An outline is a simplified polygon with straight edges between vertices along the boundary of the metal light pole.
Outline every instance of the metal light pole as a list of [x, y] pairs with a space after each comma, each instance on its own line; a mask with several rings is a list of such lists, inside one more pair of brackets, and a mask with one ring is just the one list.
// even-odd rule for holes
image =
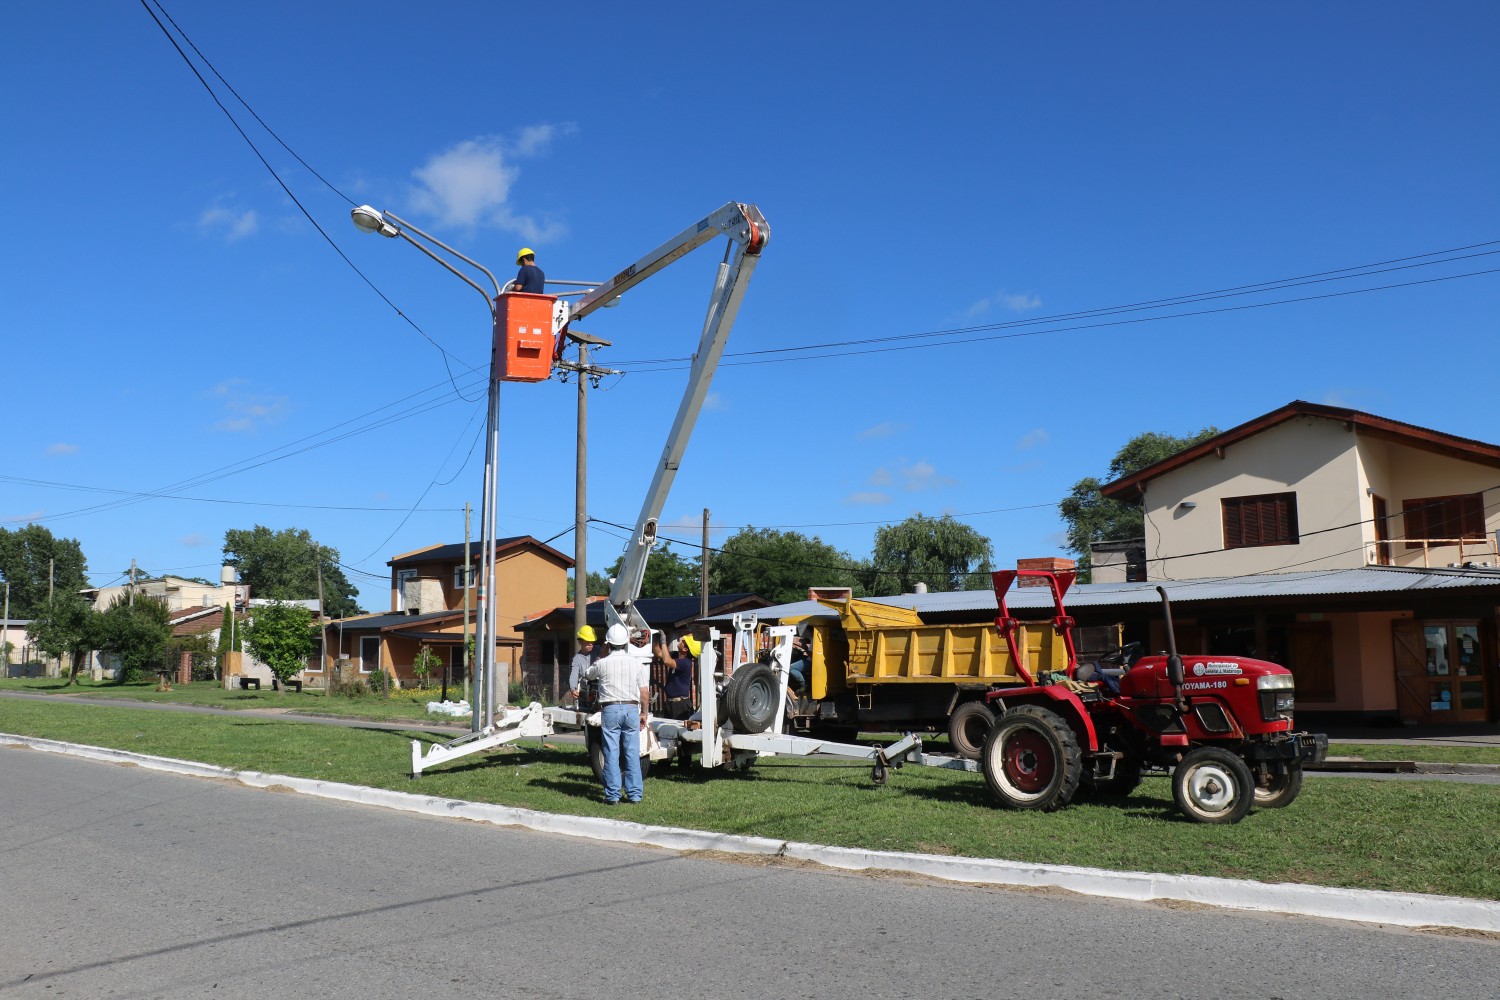
[[[496, 480], [498, 453], [501, 359], [492, 347], [487, 413], [485, 462], [481, 508], [481, 548], [483, 568], [477, 601], [476, 642], [478, 691], [472, 729], [476, 732], [492, 728], [495, 716], [497, 679], [494, 652], [497, 623], [495, 579], [495, 544], [497, 509]], [[401, 237], [476, 290], [484, 298], [493, 326], [497, 299], [501, 293], [500, 284], [489, 270], [470, 258], [393, 214], [364, 205], [351, 210], [352, 221], [361, 230], [390, 238]], [[483, 273], [493, 286], [494, 296], [423, 243], [408, 234], [407, 230]]]

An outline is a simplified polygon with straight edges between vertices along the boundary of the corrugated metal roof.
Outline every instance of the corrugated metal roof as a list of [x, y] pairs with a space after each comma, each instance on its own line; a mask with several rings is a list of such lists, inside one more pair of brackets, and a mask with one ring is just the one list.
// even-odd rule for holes
[[[1252, 599], [1257, 597], [1322, 596], [1479, 588], [1492, 590], [1500, 601], [1500, 570], [1412, 569], [1393, 567], [1365, 567], [1350, 569], [1187, 580], [1075, 585], [1064, 598], [1067, 608], [1123, 606], [1159, 603], [1158, 585], [1164, 587], [1173, 604]], [[992, 590], [871, 597], [868, 601], [912, 609], [920, 613], [974, 612], [977, 617], [993, 616], [999, 609]], [[1006, 598], [1011, 611], [1052, 609], [1049, 587], [1012, 587]], [[756, 613], [763, 619], [835, 614], [815, 601], [803, 601], [763, 608]], [[727, 615], [708, 621], [729, 620]]]

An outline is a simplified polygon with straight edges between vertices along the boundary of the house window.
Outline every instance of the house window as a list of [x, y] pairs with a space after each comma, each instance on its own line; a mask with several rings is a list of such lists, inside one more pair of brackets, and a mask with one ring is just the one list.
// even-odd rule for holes
[[1226, 549], [1275, 545], [1297, 544], [1299, 540], [1295, 492], [1228, 498], [1222, 500], [1224, 543]]
[[360, 673], [365, 674], [372, 673], [379, 669], [380, 651], [380, 638], [376, 636], [362, 636], [360, 640]]
[[457, 565], [454, 569], [453, 586], [455, 590], [473, 589], [475, 585], [475, 575], [473, 566]]
[[1425, 548], [1420, 540], [1451, 542], [1474, 539], [1481, 540], [1485, 537], [1484, 508], [1481, 493], [1464, 495], [1403, 500], [1403, 513], [1408, 549]]
[[323, 668], [324, 646], [321, 636], [317, 641], [316, 646], [316, 651], [308, 656], [305, 665], [305, 671], [309, 673], [323, 673]]
[[407, 570], [398, 570], [396, 574], [396, 611], [403, 612], [407, 610], [406, 586], [407, 582], [415, 580], [418, 574], [414, 568]]

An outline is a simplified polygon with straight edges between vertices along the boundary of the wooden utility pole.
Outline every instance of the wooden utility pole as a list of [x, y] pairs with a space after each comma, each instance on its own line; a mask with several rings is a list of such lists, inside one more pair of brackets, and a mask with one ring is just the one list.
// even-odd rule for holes
[[129, 595], [128, 602], [129, 606], [133, 607], [135, 592], [135, 583], [136, 559], [132, 558], [129, 574], [129, 586], [128, 591]]
[[709, 612], [709, 531], [710, 511], [706, 507], [703, 512], [702, 543], [700, 562], [700, 618], [706, 618]]
[[48, 601], [49, 605], [52, 603], [54, 595], [55, 577], [55, 559], [49, 559], [49, 580]]
[[319, 607], [320, 641], [321, 647], [319, 651], [320, 664], [324, 672], [324, 690], [326, 694], [331, 692], [329, 681], [332, 665], [326, 656], [327, 634], [327, 618], [325, 611], [320, 546], [314, 541], [313, 546], [315, 562]]
[[[578, 380], [575, 470], [575, 507], [574, 530], [575, 542], [573, 640], [575, 644], [579, 632], [587, 623], [588, 593], [588, 575], [586, 537], [587, 386], [591, 380], [597, 388], [598, 380], [604, 375], [621, 373], [614, 370], [590, 365], [588, 351], [590, 345], [601, 347], [612, 346], [610, 342], [579, 331], [569, 331], [567, 336], [579, 346], [577, 362], [560, 361], [556, 367], [575, 374]], [[554, 656], [553, 694], [559, 694], [561, 685], [559, 658]]]

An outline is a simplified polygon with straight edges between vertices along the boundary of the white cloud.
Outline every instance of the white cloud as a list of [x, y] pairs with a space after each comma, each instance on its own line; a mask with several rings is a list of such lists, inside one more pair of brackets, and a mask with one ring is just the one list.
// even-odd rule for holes
[[869, 440], [889, 437], [896, 433], [905, 429], [907, 425], [894, 422], [886, 421], [867, 428], [858, 432], [856, 436], [856, 440]]
[[522, 129], [513, 143], [494, 135], [465, 140], [433, 156], [411, 173], [419, 183], [410, 200], [415, 210], [435, 218], [439, 224], [452, 227], [489, 227], [513, 232], [529, 243], [551, 243], [566, 234], [563, 225], [516, 212], [510, 192], [521, 172], [515, 161], [542, 154], [558, 136], [577, 131], [572, 124], [530, 126]]
[[200, 533], [193, 533], [179, 538], [179, 544], [189, 547], [201, 547], [207, 543], [206, 537]]
[[47, 455], [67, 455], [76, 454], [79, 450], [79, 445], [62, 442], [58, 442], [49, 446], [46, 450]]
[[1017, 450], [1027, 450], [1044, 445], [1050, 442], [1050, 436], [1045, 429], [1038, 428], [1030, 431], [1021, 437], [1016, 446]]
[[223, 418], [213, 425], [213, 429], [234, 433], [249, 432], [280, 421], [289, 409], [288, 397], [251, 391], [244, 379], [231, 379], [220, 383], [208, 391], [207, 396], [220, 400]]
[[903, 489], [909, 492], [936, 490], [955, 485], [957, 480], [940, 474], [929, 462], [917, 461], [900, 469], [899, 474], [903, 484]]
[[709, 393], [705, 398], [703, 405], [703, 409], [710, 411], [722, 412], [729, 410], [729, 405], [723, 399], [720, 393]]
[[1026, 293], [1012, 293], [1002, 289], [992, 295], [978, 300], [965, 310], [965, 316], [972, 318], [984, 314], [997, 307], [1013, 312], [1024, 312], [1034, 310], [1041, 307], [1043, 303], [1039, 296]]
[[879, 505], [889, 503], [891, 498], [888, 494], [877, 491], [859, 491], [846, 496], [842, 502], [849, 505]]
[[219, 236], [227, 242], [235, 242], [257, 233], [260, 225], [257, 213], [253, 210], [237, 211], [220, 206], [216, 206], [204, 210], [199, 216], [198, 225], [201, 232], [206, 235]]
[[869, 478], [868, 484], [872, 486], [882, 486], [889, 485], [893, 482], [893, 478], [890, 472], [883, 467], [875, 470]]
[[38, 520], [47, 514], [45, 509], [37, 509], [29, 513], [5, 518], [0, 518], [0, 523], [24, 524]]
[[389, 502], [390, 497], [387, 491], [376, 491], [371, 497], [374, 502], [382, 503]]

